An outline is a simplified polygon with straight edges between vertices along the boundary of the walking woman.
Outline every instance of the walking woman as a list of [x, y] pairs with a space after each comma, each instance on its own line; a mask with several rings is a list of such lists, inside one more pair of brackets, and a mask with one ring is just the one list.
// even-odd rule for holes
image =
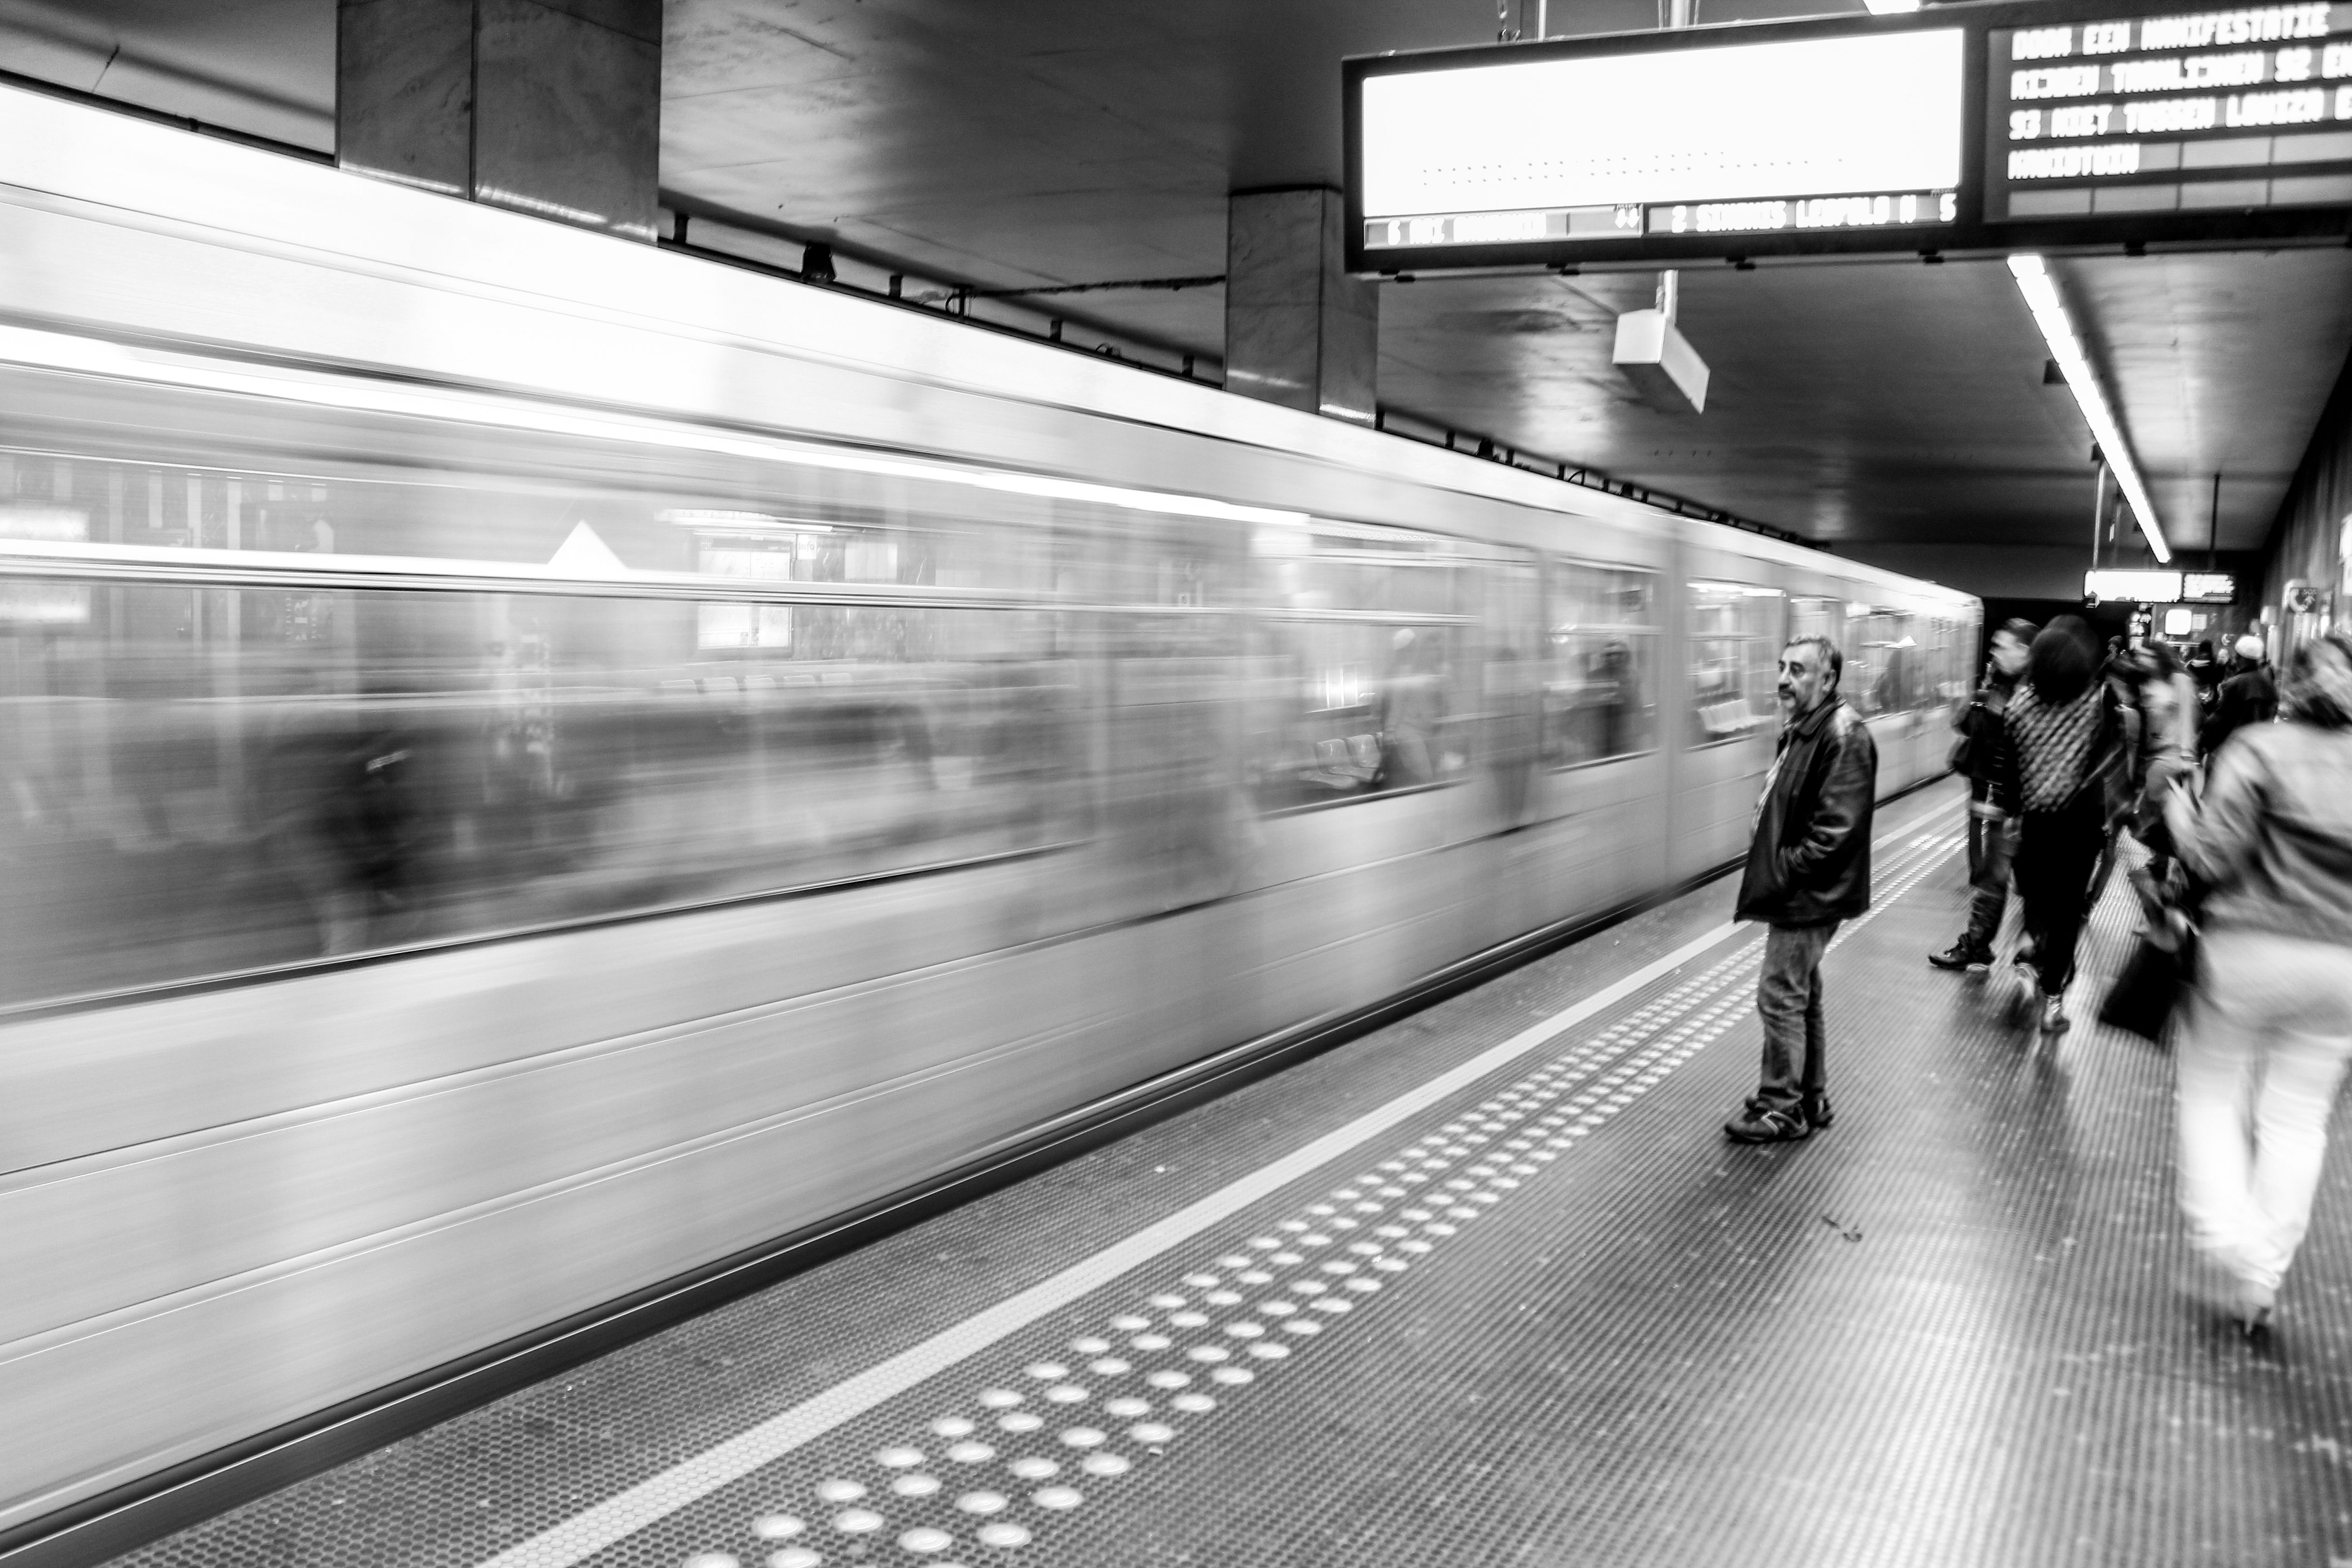
[[2035, 637], [2030, 651], [2025, 680], [2004, 717], [1996, 767], [1995, 799], [2000, 810], [2020, 822], [2013, 873], [2022, 906], [2025, 936], [2014, 961], [2032, 973], [2042, 1032], [2053, 1035], [2070, 1026], [2063, 999], [2074, 974], [2075, 948], [2088, 910], [2093, 875], [2104, 847], [2112, 794], [2127, 786], [2122, 721], [2098, 674], [2100, 652], [2085, 624], [2077, 616], [2061, 616]]
[[2215, 755], [2201, 805], [2177, 791], [2166, 806], [2175, 853], [2206, 886], [2199, 985], [2177, 1054], [2179, 1199], [2198, 1245], [2232, 1281], [2231, 1310], [2250, 1333], [2262, 1327], [2305, 1231], [2325, 1158], [2327, 1118], [2352, 1046], [2352, 637], [2339, 630], [2296, 650], [2282, 696], [2283, 723], [2245, 725]]

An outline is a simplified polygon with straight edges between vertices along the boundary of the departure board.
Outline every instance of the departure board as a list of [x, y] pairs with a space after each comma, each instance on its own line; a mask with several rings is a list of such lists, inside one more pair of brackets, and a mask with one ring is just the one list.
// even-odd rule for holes
[[1714, 46], [1546, 58], [1479, 59], [1447, 69], [1376, 76], [1364, 82], [1360, 102], [1361, 243], [1367, 250], [1536, 242], [1609, 241], [1655, 236], [1934, 227], [1953, 223], [1963, 161], [1964, 33], [1954, 26], [1842, 37], [1713, 42]]
[[1990, 29], [1983, 216], [1987, 223], [2352, 205], [2352, 5], [2317, 3]]
[[1344, 62], [1349, 268], [1360, 274], [1689, 261], [1837, 254], [1944, 256], [2029, 248], [2344, 242], [2352, 238], [2352, 0], [2187, 11], [2175, 0], [1979, 0], [1903, 14], [1820, 16], [1357, 58]]

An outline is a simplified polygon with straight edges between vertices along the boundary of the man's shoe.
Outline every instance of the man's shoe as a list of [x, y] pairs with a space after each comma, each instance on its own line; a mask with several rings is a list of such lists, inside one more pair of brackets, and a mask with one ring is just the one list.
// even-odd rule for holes
[[2045, 1035], [2054, 1035], [2065, 1032], [2072, 1025], [2064, 1010], [2063, 994], [2050, 994], [2042, 997], [2040, 1016], [2040, 1029]]
[[1759, 1110], [1749, 1109], [1724, 1126], [1725, 1135], [1732, 1141], [1744, 1143], [1761, 1143], [1801, 1141], [1809, 1135], [1811, 1129], [1801, 1112], [1772, 1109]]
[[1833, 1124], [1834, 1113], [1831, 1104], [1824, 1096], [1803, 1102], [1801, 1108], [1801, 1114], [1810, 1131], [1826, 1130]]
[[1939, 970], [1983, 973], [1990, 969], [1993, 956], [1989, 949], [1972, 947], [1963, 939], [1946, 951], [1930, 955], [1928, 962]]

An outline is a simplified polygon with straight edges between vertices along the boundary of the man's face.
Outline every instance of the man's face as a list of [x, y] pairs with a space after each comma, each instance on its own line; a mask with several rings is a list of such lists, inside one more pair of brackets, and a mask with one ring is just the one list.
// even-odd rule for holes
[[1991, 658], [1998, 670], [2005, 676], [2015, 677], [2024, 669], [2029, 660], [2030, 647], [2013, 635], [2005, 631], [1996, 631], [1991, 643]]
[[1777, 689], [1783, 714], [1792, 719], [1809, 712], [1832, 689], [1822, 650], [1816, 645], [1805, 644], [1784, 647], [1779, 664]]

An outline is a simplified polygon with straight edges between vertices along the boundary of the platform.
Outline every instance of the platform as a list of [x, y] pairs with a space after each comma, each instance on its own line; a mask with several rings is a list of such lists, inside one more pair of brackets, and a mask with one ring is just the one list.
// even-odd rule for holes
[[1946, 784], [1882, 812], [1874, 911], [1847, 928], [1828, 963], [1834, 1127], [1794, 1146], [1731, 1147], [1718, 1128], [1754, 1081], [1756, 928], [1728, 926], [1728, 879], [1292, 1069], [121, 1560], [146, 1568], [443, 1564], [513, 1568], [811, 1568], [847, 1563], [1119, 1568], [1162, 1564], [2312, 1564], [2352, 1562], [2352, 1194], [2340, 1146], [2272, 1339], [2251, 1344], [2179, 1288], [2189, 1256], [2173, 1205], [2168, 1058], [2090, 1021], [2094, 997], [2129, 941], [2121, 879], [2095, 920], [2070, 1034], [2041, 1040], [2005, 979], [1940, 974], [1923, 961], [1958, 931], [1965, 898], [1960, 795]]

